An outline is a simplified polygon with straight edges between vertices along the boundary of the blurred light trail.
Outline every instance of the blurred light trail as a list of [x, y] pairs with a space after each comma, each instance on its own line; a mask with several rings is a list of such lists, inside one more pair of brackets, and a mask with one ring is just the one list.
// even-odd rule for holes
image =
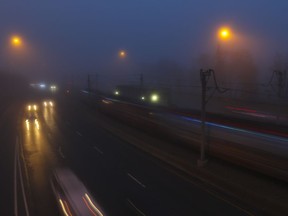
[[87, 193], [84, 194], [86, 195], [82, 197], [86, 205], [93, 215], [98, 216], [103, 216], [103, 214], [101, 212], [94, 204], [91, 200], [89, 196], [88, 197]]
[[[265, 138], [267, 138], [271, 140], [276, 140], [281, 141], [288, 142], [288, 139], [272, 135], [261, 133], [239, 128], [229, 126], [216, 123], [208, 122], [206, 122], [207, 125], [216, 127], [230, 130], [239, 132], [243, 132], [249, 134], [259, 136]], [[201, 124], [201, 120], [195, 119], [189, 117], [181, 116], [177, 116], [179, 117], [186, 120], [194, 122], [198, 124]]]
[[36, 118], [35, 120], [35, 124], [37, 129], [39, 130], [40, 129], [38, 120]]
[[26, 128], [29, 132], [30, 127], [29, 126], [29, 120], [27, 120], [25, 121], [26, 125]]
[[68, 214], [68, 212], [67, 212], [62, 200], [60, 198], [59, 201], [63, 212], [65, 215], [66, 216], [72, 216], [72, 214]]

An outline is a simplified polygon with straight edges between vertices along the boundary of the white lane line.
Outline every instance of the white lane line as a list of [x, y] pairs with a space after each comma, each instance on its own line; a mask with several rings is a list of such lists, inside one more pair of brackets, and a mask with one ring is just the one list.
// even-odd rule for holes
[[61, 146], [59, 146], [58, 151], [60, 155], [63, 159], [65, 159], [65, 155], [63, 154]]
[[15, 153], [14, 158], [14, 215], [17, 216], [18, 214], [18, 204], [17, 200], [18, 202], [17, 191], [17, 149], [18, 137], [16, 137]]
[[137, 208], [133, 202], [129, 199], [127, 199], [127, 202], [136, 210], [139, 215], [146, 216], [146, 214], [138, 208]]
[[84, 136], [78, 131], [75, 132], [80, 136]]
[[98, 147], [94, 146], [93, 147], [94, 149], [101, 154], [104, 154], [102, 150], [101, 151]]
[[[25, 208], [26, 216], [29, 216], [30, 215], [29, 212], [27, 201], [26, 193], [25, 192], [24, 187], [24, 183], [23, 179], [22, 170], [19, 157], [17, 157], [18, 161], [18, 163], [19, 173], [21, 186], [23, 198]], [[17, 146], [19, 146], [19, 142], [17, 138]]]
[[142, 183], [135, 177], [129, 173], [127, 173], [128, 176], [142, 187], [145, 188], [147, 188], [145, 187], [147, 186]]

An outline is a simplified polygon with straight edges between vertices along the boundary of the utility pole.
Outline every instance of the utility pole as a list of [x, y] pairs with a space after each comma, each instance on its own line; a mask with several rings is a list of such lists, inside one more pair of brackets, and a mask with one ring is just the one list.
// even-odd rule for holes
[[204, 71], [202, 68], [200, 71], [200, 75], [202, 90], [202, 96], [201, 115], [201, 122], [202, 136], [202, 140], [200, 152], [200, 158], [197, 162], [197, 164], [199, 167], [203, 167], [207, 162], [206, 155], [205, 157], [205, 152], [207, 144], [206, 127], [206, 106], [207, 102], [206, 99], [207, 83], [212, 73], [212, 71], [211, 69]]
[[283, 71], [278, 70], [274, 71], [278, 79], [277, 82], [278, 87], [278, 91], [277, 93], [279, 98], [281, 98], [283, 90], [284, 90], [286, 78], [286, 71]]
[[276, 70], [274, 72], [276, 76], [277, 80], [277, 93], [279, 101], [278, 111], [277, 118], [277, 123], [280, 124], [281, 120], [280, 116], [281, 116], [280, 106], [281, 102], [282, 93], [284, 93], [286, 77], [286, 71]]

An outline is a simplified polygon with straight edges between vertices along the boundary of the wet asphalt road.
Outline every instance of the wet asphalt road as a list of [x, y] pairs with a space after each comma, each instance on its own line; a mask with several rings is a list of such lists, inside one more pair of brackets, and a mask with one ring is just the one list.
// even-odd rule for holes
[[[55, 168], [64, 166], [72, 169], [84, 183], [108, 215], [213, 215], [217, 214], [226, 215], [247, 215], [244, 211], [228, 203], [213, 196], [190, 181], [186, 180], [172, 172], [159, 161], [125, 142], [102, 128], [101, 121], [97, 122], [97, 115], [94, 115], [92, 110], [79, 101], [62, 97], [55, 101], [55, 107], [44, 107], [41, 100], [37, 101], [40, 108], [35, 112], [38, 117], [38, 125], [32, 122], [27, 125], [24, 111], [20, 121], [20, 135], [19, 142], [23, 150], [25, 165], [24, 175], [28, 176], [29, 185], [27, 184], [26, 191], [29, 203], [30, 215], [58, 215], [59, 211], [50, 184], [51, 174]], [[12, 132], [6, 132], [13, 137]], [[13, 155], [13, 149], [8, 153]]]

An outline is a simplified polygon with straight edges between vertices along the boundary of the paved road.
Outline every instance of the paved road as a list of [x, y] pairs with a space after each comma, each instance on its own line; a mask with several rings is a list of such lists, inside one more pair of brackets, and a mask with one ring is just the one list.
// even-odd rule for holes
[[20, 143], [23, 149], [29, 182], [27, 193], [29, 197], [31, 215], [55, 215], [59, 214], [56, 203], [49, 182], [52, 170], [60, 166], [66, 166], [72, 169], [84, 183], [97, 201], [109, 215], [213, 215], [217, 214], [226, 215], [247, 215], [243, 210], [215, 197], [197, 186], [192, 182], [186, 180], [172, 172], [159, 161], [144, 153], [105, 130], [101, 128], [101, 123], [89, 108], [79, 101], [62, 98], [55, 101], [55, 107], [42, 107], [37, 111], [39, 127], [32, 123], [27, 126], [24, 115], [21, 120], [21, 136]]

